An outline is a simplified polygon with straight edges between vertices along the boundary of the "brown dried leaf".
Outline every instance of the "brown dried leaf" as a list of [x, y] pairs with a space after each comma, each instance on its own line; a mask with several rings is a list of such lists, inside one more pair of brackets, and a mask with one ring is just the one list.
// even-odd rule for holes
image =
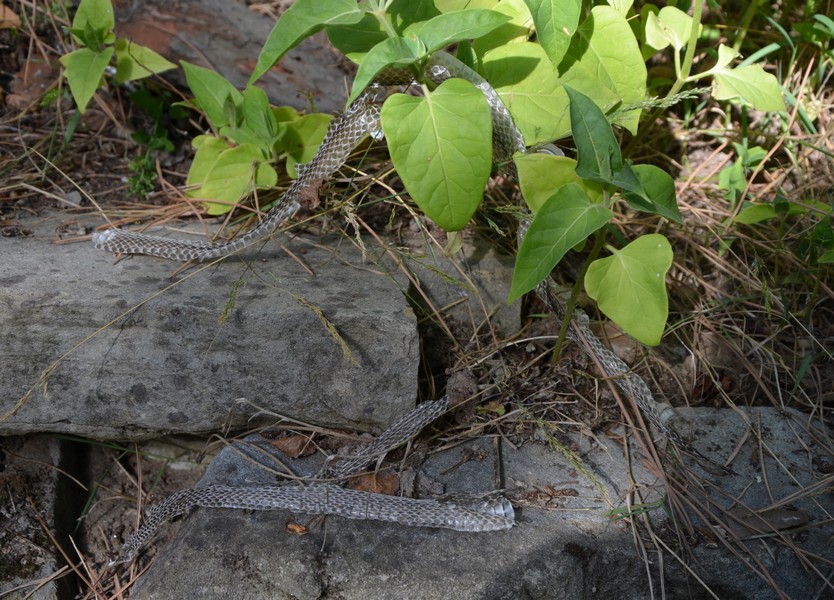
[[21, 27], [21, 21], [17, 14], [12, 11], [12, 9], [0, 4], [0, 29], [16, 29]]
[[348, 487], [355, 490], [388, 495], [396, 495], [400, 488], [398, 475], [390, 471], [380, 471], [382, 472], [364, 474], [353, 478], [348, 483]]
[[296, 535], [300, 536], [307, 535], [308, 531], [307, 527], [299, 524], [293, 523], [287, 523], [286, 528], [287, 532]]
[[293, 459], [312, 455], [316, 451], [316, 447], [307, 436], [295, 434], [273, 440], [270, 444], [288, 457]]

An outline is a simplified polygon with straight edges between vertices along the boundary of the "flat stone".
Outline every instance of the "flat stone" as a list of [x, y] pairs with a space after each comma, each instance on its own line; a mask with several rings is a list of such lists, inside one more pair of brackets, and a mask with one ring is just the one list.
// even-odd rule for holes
[[[218, 72], [240, 90], [245, 88], [257, 61], [259, 54], [275, 23], [272, 19], [255, 13], [242, 2], [223, 0], [136, 0], [116, 4], [116, 31], [119, 36], [148, 47], [175, 63], [183, 60]], [[340, 66], [345, 60], [331, 48], [324, 34], [320, 33], [305, 40], [297, 47], [287, 53], [278, 66], [268, 71], [258, 82], [274, 104], [292, 106], [298, 109], [330, 113], [344, 109], [349, 87], [344, 80], [353, 78]], [[180, 84], [186, 84], [181, 70], [167, 72], [164, 76], [178, 78]]]
[[[445, 492], [495, 489], [497, 473], [503, 472], [517, 508], [518, 525], [510, 531], [476, 534], [329, 517], [313, 524], [306, 536], [293, 535], [286, 530], [287, 522], [308, 522], [311, 518], [282, 511], [245, 514], [241, 511], [197, 509], [185, 522], [176, 537], [136, 585], [132, 598], [144, 600], [194, 594], [204, 598], [466, 598], [655, 598], [661, 585], [656, 564], [663, 562], [663, 588], [667, 597], [712, 598], [673, 557], [650, 551], [652, 582], [627, 520], [611, 520], [609, 510], [625, 506], [625, 495], [639, 489], [645, 505], [662, 497], [662, 487], [636, 456], [629, 477], [622, 447], [605, 437], [591, 439], [574, 433], [558, 434], [555, 445], [552, 433], [538, 436], [545, 442], [529, 442], [516, 449], [504, 445], [499, 455], [492, 439], [478, 439], [433, 455], [417, 472], [416, 488]], [[726, 459], [753, 422], [767, 423], [761, 438], [789, 466], [806, 472], [798, 479], [806, 485], [809, 456], [789, 419], [770, 409], [733, 412], [697, 409], [684, 414], [700, 432], [695, 445], [717, 459]], [[691, 567], [720, 599], [773, 599], [777, 595], [743, 563], [718, 546], [692, 545]], [[759, 538], [748, 546], [767, 567], [776, 584], [792, 599], [815, 598], [821, 589], [821, 580], [808, 576], [795, 556], [781, 545]], [[219, 455], [206, 474], [202, 484], [257, 485], [274, 482], [274, 476], [228, 448]], [[714, 478], [716, 487], [744, 497], [757, 508], [763, 485], [748, 461], [758, 444], [746, 438], [733, 465], [738, 475]], [[832, 548], [818, 543], [832, 534], [830, 524], [814, 533], [785, 534], [802, 548], [832, 559]], [[832, 498], [797, 499], [813, 520], [823, 520], [834, 508]], [[771, 500], [781, 500], [799, 489], [778, 476], [769, 460]], [[315, 473], [321, 460], [314, 457], [290, 462], [299, 473]], [[658, 506], [648, 514], [657, 533], [669, 523]], [[266, 443], [251, 436], [248, 441], [267, 449]], [[720, 502], [725, 498], [716, 488], [715, 499]]]
[[[444, 320], [453, 320], [452, 329], [473, 333], [482, 329], [485, 325], [492, 328], [499, 337], [509, 337], [521, 329], [520, 302], [507, 303], [514, 267], [514, 257], [497, 252], [492, 243], [477, 237], [471, 242], [465, 243], [461, 250], [450, 257], [445, 256], [438, 250], [404, 257], [405, 263], [432, 304]], [[423, 305], [426, 299], [415, 293], [414, 300]]]
[[51, 579], [59, 568], [59, 561], [53, 545], [38, 519], [40, 517], [53, 535], [58, 536], [65, 544], [68, 523], [73, 523], [72, 504], [65, 496], [60, 503], [57, 499], [66, 478], [60, 476], [60, 469], [67, 467], [60, 440], [46, 436], [10, 437], [0, 439], [0, 551], [0, 597], [11, 600], [52, 600], [61, 586], [63, 594], [68, 593], [67, 580]]
[[44, 431], [76, 434], [99, 439], [144, 439], [170, 433], [200, 433], [274, 422], [279, 414], [322, 425], [363, 430], [383, 428], [415, 406], [419, 347], [414, 316], [392, 278], [368, 267], [348, 243], [331, 252], [311, 240], [283, 237], [212, 266], [202, 265], [175, 276], [176, 262], [138, 256], [113, 264], [112, 255], [83, 244], [49, 245], [61, 215], [25, 221], [32, 236], [0, 239], [0, 252], [5, 257], [0, 267], [0, 329], [5, 332], [0, 359], [6, 367], [0, 383], [0, 415], [19, 409], [0, 424], [0, 435]]

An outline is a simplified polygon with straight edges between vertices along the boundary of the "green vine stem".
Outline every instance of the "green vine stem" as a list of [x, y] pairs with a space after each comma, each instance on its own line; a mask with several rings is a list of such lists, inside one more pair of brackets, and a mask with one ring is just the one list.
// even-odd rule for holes
[[605, 243], [606, 236], [604, 227], [594, 232], [594, 244], [573, 287], [563, 315], [558, 337], [553, 352], [551, 359], [551, 364], [556, 364], [560, 357], [563, 344], [580, 294], [584, 288], [584, 278], [591, 263], [595, 261]]

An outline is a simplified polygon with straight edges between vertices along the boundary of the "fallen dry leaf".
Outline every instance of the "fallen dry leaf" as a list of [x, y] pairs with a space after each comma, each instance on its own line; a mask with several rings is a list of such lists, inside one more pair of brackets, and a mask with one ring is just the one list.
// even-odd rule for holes
[[309, 437], [303, 435], [295, 434], [273, 440], [270, 444], [288, 457], [293, 459], [312, 455], [316, 450], [315, 444], [313, 444]]
[[399, 480], [396, 474], [390, 471], [382, 471], [377, 473], [369, 473], [352, 478], [348, 483], [348, 487], [355, 490], [388, 495], [394, 495], [398, 493], [400, 488]]
[[21, 19], [9, 8], [3, 5], [0, 5], [0, 29], [16, 29], [21, 27]]
[[296, 535], [300, 536], [307, 535], [308, 531], [307, 527], [299, 524], [293, 523], [287, 523], [286, 528], [287, 532]]

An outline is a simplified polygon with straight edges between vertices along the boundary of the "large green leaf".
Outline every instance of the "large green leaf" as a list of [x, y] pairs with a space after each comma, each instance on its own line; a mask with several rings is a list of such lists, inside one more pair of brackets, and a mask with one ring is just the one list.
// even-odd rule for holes
[[349, 59], [358, 64], [364, 55], [378, 44], [388, 38], [387, 33], [383, 30], [379, 20], [367, 13], [359, 22], [347, 25], [327, 26], [326, 31], [330, 42]]
[[387, 139], [392, 160], [409, 193], [425, 214], [448, 231], [460, 230], [465, 226], [481, 202], [484, 187], [489, 177], [492, 165], [491, 141], [492, 131], [490, 111], [483, 93], [470, 83], [460, 79], [449, 79], [424, 98], [397, 94], [391, 97], [383, 105], [381, 116], [382, 127]]
[[281, 16], [270, 33], [259, 55], [257, 63], [249, 81], [250, 85], [281, 60], [284, 54], [310, 35], [329, 25], [348, 25], [360, 22], [365, 14], [354, 0], [296, 0]]
[[[259, 148], [251, 143], [220, 151], [210, 168], [202, 165], [193, 178], [189, 173], [189, 183], [200, 183], [199, 188], [188, 192], [188, 196], [204, 200], [208, 214], [212, 215], [223, 214], [229, 211], [235, 203], [243, 199], [251, 193], [254, 187], [273, 187], [277, 181], [277, 175], [274, 169], [264, 161], [264, 157]], [[216, 142], [201, 146], [212, 150], [206, 154], [212, 154], [218, 145]], [[195, 181], [198, 175], [204, 175], [203, 181]], [[214, 199], [221, 202], [209, 202]]]
[[592, 202], [599, 203], [602, 199], [602, 188], [597, 184], [580, 178], [576, 173], [576, 161], [570, 158], [541, 153], [517, 153], [514, 158], [521, 190], [525, 202], [532, 212], [536, 213], [546, 201], [560, 188], [569, 183], [574, 183], [580, 186]]
[[428, 21], [442, 13], [435, 5], [434, 0], [386, 0], [387, 7], [386, 14], [390, 16], [390, 19], [396, 31], [403, 36], [408, 27], [417, 23]]
[[393, 65], [407, 65], [412, 64], [419, 60], [425, 53], [425, 48], [421, 42], [417, 40], [396, 37], [398, 38], [387, 38], [375, 46], [362, 58], [347, 103], [351, 104], [375, 78], [379, 72]]
[[297, 177], [297, 165], [306, 163], [312, 160], [323, 140], [327, 129], [332, 119], [332, 115], [313, 113], [299, 118], [287, 124], [285, 132], [280, 141], [281, 148], [287, 153], [286, 168], [289, 175], [293, 178]]
[[635, 240], [621, 250], [614, 250], [612, 256], [596, 260], [589, 266], [585, 279], [585, 287], [588, 295], [596, 301], [601, 311], [609, 317], [627, 333], [646, 345], [656, 345], [660, 343], [668, 316], [668, 301], [665, 283], [665, 276], [673, 261], [673, 252], [667, 239], [661, 234], [648, 234]]
[[519, 249], [508, 302], [512, 301], [536, 287], [550, 272], [561, 259], [565, 253], [605, 224], [613, 217], [613, 213], [605, 207], [590, 201], [581, 186], [574, 183], [568, 183], [559, 189], [544, 203], [536, 214]]
[[486, 35], [474, 40], [473, 47], [478, 55], [483, 55], [489, 51], [505, 45], [527, 42], [534, 30], [534, 23], [529, 10], [523, 0], [500, 0], [492, 9], [509, 17], [509, 20]]
[[264, 140], [268, 140], [271, 144], [278, 131], [277, 120], [270, 107], [269, 101], [266, 93], [263, 89], [253, 86], [249, 86], [244, 90], [242, 107], [244, 119], [244, 124], [252, 131], [261, 135]]
[[558, 66], [564, 57], [569, 47], [571, 39], [577, 30], [582, 4], [581, 0], [524, 0], [530, 12], [536, 28], [536, 36], [538, 41], [543, 47], [554, 66]]
[[779, 83], [775, 76], [767, 72], [759, 65], [751, 65], [731, 68], [729, 64], [733, 57], [735, 52], [722, 44], [719, 48], [719, 63], [709, 71], [713, 76], [712, 96], [719, 100], [741, 99], [748, 103], [758, 110], [765, 111], [787, 111]]
[[[636, 38], [625, 17], [611, 6], [600, 5], [593, 8], [590, 14], [579, 27], [559, 68], [560, 77], [563, 82], [593, 99], [597, 104], [607, 110], [617, 101], [628, 106], [645, 100], [647, 72]], [[616, 123], [636, 134], [640, 113], [638, 109], [618, 115]]]
[[115, 50], [111, 47], [107, 47], [100, 52], [96, 52], [88, 48], [81, 48], [61, 57], [60, 61], [65, 69], [71, 92], [81, 113], [85, 111], [88, 104], [93, 95], [100, 85], [105, 70]]
[[118, 83], [140, 79], [175, 68], [177, 66], [149, 48], [132, 42], [121, 37], [115, 43], [117, 68], [116, 73], [116, 79]]
[[616, 176], [624, 168], [620, 149], [611, 127], [601, 110], [594, 101], [580, 92], [568, 86], [563, 86], [570, 99], [569, 110], [573, 137], [577, 147], [578, 157], [576, 172], [580, 177], [605, 184], [612, 184]]
[[511, 113], [515, 123], [522, 133], [526, 143], [532, 145], [542, 142], [547, 142], [565, 137], [570, 133], [570, 121], [568, 111], [568, 100], [553, 66], [541, 46], [535, 43], [526, 42], [502, 46], [484, 54], [482, 67], [485, 78], [489, 81]]
[[198, 104], [214, 127], [218, 128], [227, 125], [236, 125], [234, 119], [230, 119], [229, 106], [236, 107], [241, 105], [243, 101], [243, 96], [232, 84], [215, 71], [181, 61], [189, 87], [194, 95]]
[[445, 13], [407, 29], [406, 33], [415, 36], [425, 44], [428, 54], [441, 49], [452, 43], [464, 40], [475, 39], [489, 33], [510, 20], [509, 16], [496, 11], [475, 9]]

